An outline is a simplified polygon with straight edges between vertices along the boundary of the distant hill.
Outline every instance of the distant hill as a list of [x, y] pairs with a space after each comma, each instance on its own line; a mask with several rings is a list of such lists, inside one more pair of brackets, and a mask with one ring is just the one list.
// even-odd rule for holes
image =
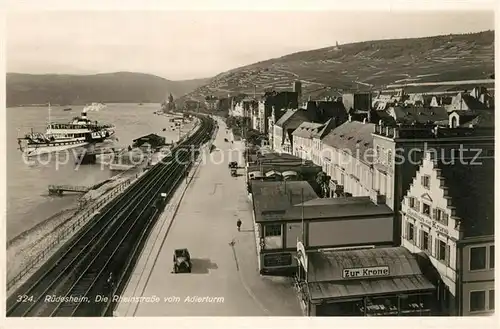
[[13, 106], [31, 104], [44, 104], [50, 102], [54, 104], [69, 105], [79, 105], [94, 102], [115, 103], [138, 102], [163, 102], [170, 92], [176, 98], [185, 94], [206, 83], [208, 79], [202, 79], [178, 81], [172, 81], [156, 76], [147, 74], [126, 72], [90, 75], [36, 75], [13, 73], [7, 73], [6, 80], [6, 90], [7, 106]]
[[494, 72], [494, 30], [485, 32], [456, 35], [448, 35], [419, 38], [370, 41], [342, 45], [295, 53], [227, 71], [212, 78], [208, 84], [193, 91], [180, 100], [202, 100], [206, 95], [223, 96], [238, 93], [252, 94], [255, 88], [259, 93], [266, 89], [273, 89], [277, 90], [290, 89], [294, 80], [302, 80], [304, 96], [320, 97], [337, 95], [344, 90], [375, 90], [382, 89], [389, 84], [399, 82], [437, 82], [455, 80], [484, 79], [490, 77]]

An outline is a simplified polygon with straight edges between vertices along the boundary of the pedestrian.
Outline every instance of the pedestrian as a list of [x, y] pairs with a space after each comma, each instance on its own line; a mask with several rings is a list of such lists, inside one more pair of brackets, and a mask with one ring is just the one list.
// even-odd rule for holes
[[237, 222], [237, 227], [238, 231], [240, 231], [242, 223], [242, 222], [239, 218]]

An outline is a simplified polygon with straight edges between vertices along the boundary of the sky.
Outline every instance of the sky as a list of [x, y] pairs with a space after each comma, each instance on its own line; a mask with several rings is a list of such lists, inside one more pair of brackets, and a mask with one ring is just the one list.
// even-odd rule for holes
[[428, 36], [455, 33], [467, 33], [494, 29], [494, 11], [451, 11], [427, 12], [415, 10], [406, 12], [390, 11], [369, 12], [309, 11], [270, 11], [264, 12], [222, 11], [133, 11], [9, 11], [6, 15], [6, 72], [41, 74], [46, 73], [69, 74], [90, 74], [121, 71], [150, 73], [172, 80], [179, 80], [210, 77], [233, 68], [303, 50], [308, 50], [346, 43], [369, 40]]

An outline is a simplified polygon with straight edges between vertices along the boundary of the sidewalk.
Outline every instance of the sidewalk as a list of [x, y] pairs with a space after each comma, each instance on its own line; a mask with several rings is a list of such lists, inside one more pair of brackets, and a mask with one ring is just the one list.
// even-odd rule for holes
[[[259, 253], [260, 251], [258, 229], [253, 214], [253, 208], [251, 199], [248, 195], [245, 184], [245, 177], [241, 176], [238, 180], [239, 185], [237, 191], [242, 204], [246, 208], [245, 219], [242, 218], [244, 235], [239, 238], [239, 252], [245, 260], [242, 264], [242, 269], [243, 277], [248, 287], [258, 299], [262, 301], [262, 305], [268, 310], [269, 315], [290, 316], [302, 316], [302, 312], [293, 283], [292, 279], [287, 277], [273, 276], [264, 276], [259, 273], [260, 260]], [[238, 163], [244, 163], [243, 154], [244, 146], [242, 141], [235, 141], [233, 145], [235, 149], [239, 149], [241, 157]]]

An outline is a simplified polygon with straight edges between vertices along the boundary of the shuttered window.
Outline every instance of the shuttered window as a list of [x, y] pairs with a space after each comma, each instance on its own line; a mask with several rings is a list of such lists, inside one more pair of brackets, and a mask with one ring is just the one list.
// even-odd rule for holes
[[433, 209], [432, 210], [432, 219], [433, 219], [447, 226], [448, 224], [448, 216], [443, 209], [435, 208]]
[[420, 249], [424, 251], [430, 252], [431, 251], [430, 246], [430, 242], [431, 240], [428, 232], [421, 230], [420, 233]]
[[422, 186], [428, 189], [430, 188], [430, 176], [426, 175], [423, 175], [421, 178], [421, 182]]
[[448, 265], [449, 265], [449, 259], [450, 247], [443, 241], [437, 238], [435, 240], [435, 249], [434, 247], [435, 254], [435, 258], [444, 263]]
[[414, 225], [411, 223], [407, 222], [406, 228], [406, 239], [414, 244], [416, 244], [416, 231]]

